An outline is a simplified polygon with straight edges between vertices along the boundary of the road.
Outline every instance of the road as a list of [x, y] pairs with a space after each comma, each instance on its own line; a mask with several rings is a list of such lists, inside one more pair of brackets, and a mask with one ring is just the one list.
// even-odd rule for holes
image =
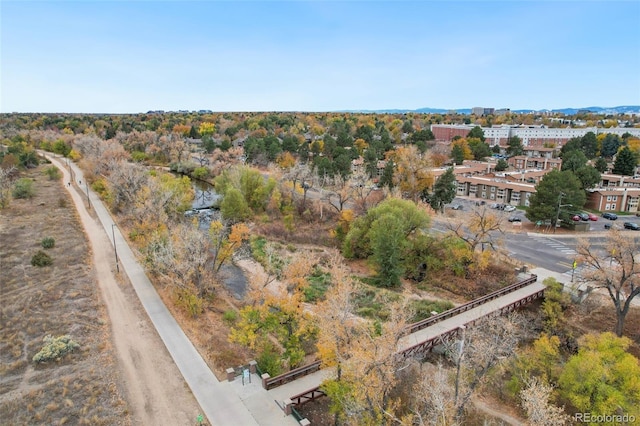
[[[607, 232], [604, 228], [604, 224], [612, 224], [620, 228], [625, 221], [640, 223], [640, 218], [635, 216], [622, 216], [616, 221], [611, 221], [601, 218], [595, 222], [590, 222], [591, 228], [589, 232], [571, 234], [535, 233], [518, 233], [506, 232], [502, 237], [505, 249], [510, 256], [522, 262], [559, 273], [565, 273], [572, 269], [572, 264], [576, 256], [576, 248], [578, 240], [586, 237], [596, 248], [604, 246]], [[471, 209], [474, 203], [467, 199], [456, 198], [451, 204], [462, 204], [466, 210], [457, 211], [458, 215], [463, 215]], [[528, 222], [521, 210], [510, 213], [498, 212], [506, 217], [517, 216], [521, 218], [523, 222]], [[447, 229], [441, 221], [434, 221], [433, 229], [439, 232], [443, 232]], [[629, 233], [634, 236], [640, 245], [640, 232], [624, 230], [622, 232]]]

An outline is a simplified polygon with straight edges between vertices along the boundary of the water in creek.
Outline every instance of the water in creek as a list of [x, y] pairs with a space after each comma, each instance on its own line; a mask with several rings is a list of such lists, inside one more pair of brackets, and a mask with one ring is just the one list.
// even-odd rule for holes
[[[207, 182], [197, 181], [193, 180], [193, 186], [195, 193], [191, 215], [198, 215], [199, 228], [204, 232], [208, 232], [211, 221], [221, 219], [220, 211], [211, 207], [216, 206], [221, 197], [215, 190], [213, 186]], [[248, 285], [248, 281], [242, 269], [238, 267], [232, 262], [227, 262], [221, 268], [219, 272], [219, 278], [232, 295], [238, 299], [242, 299], [247, 291]]]

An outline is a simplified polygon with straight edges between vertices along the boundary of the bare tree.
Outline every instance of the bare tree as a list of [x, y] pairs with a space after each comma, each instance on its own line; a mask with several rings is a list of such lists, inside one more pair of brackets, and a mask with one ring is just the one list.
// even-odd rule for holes
[[548, 402], [552, 391], [552, 387], [540, 381], [534, 377], [520, 393], [522, 407], [526, 411], [530, 424], [536, 426], [561, 426], [566, 424], [569, 419], [562, 408], [553, 405]]
[[13, 185], [13, 176], [16, 174], [17, 170], [14, 166], [12, 166], [5, 169], [5, 168], [0, 167], [0, 209], [8, 206], [10, 201], [11, 193], [11, 189]]
[[502, 228], [504, 222], [503, 218], [484, 206], [471, 209], [471, 216], [467, 221], [467, 226], [459, 222], [448, 222], [446, 226], [451, 231], [468, 245], [470, 251], [475, 252], [479, 245], [483, 252], [488, 245], [493, 251], [497, 250], [501, 237], [504, 232]]
[[606, 290], [615, 307], [617, 319], [615, 329], [617, 336], [621, 337], [623, 333], [625, 320], [630, 308], [633, 299], [640, 294], [640, 265], [639, 261], [640, 247], [634, 237], [626, 236], [616, 230], [611, 230], [606, 240], [603, 253], [594, 248], [587, 240], [579, 241], [577, 247], [578, 261], [584, 263], [585, 267], [580, 279], [597, 288], [602, 288]]
[[185, 290], [194, 291], [200, 298], [210, 292], [212, 283], [212, 263], [208, 261], [210, 257], [211, 242], [207, 235], [201, 231], [193, 224], [179, 224], [173, 231], [171, 237], [152, 245], [150, 255], [155, 272], [160, 273], [173, 285]]
[[484, 319], [478, 324], [467, 329], [462, 328], [460, 338], [448, 344], [448, 356], [456, 365], [456, 372], [454, 382], [454, 397], [455, 417], [457, 421], [461, 421], [468, 402], [475, 391], [485, 380], [490, 370], [502, 360], [513, 355], [518, 343], [522, 339], [524, 330], [522, 319], [516, 314], [512, 314], [507, 317], [496, 317]]
[[115, 167], [107, 179], [112, 197], [112, 204], [117, 211], [124, 211], [133, 209], [134, 207], [138, 192], [148, 183], [148, 175], [143, 167], [136, 164], [125, 163], [121, 163], [119, 167]]
[[327, 190], [325, 198], [332, 208], [333, 207], [338, 213], [342, 212], [346, 204], [353, 200], [353, 188], [349, 187], [347, 184], [335, 190]]
[[414, 391], [413, 412], [417, 424], [421, 426], [456, 426], [460, 424], [455, 417], [455, 391], [450, 379], [451, 374], [440, 364], [436, 366], [432, 364], [426, 363], [421, 366], [419, 373], [421, 379], [415, 384]]
[[313, 188], [316, 176], [311, 168], [308, 164], [297, 164], [289, 170], [283, 177], [292, 182], [291, 196], [292, 202], [296, 198], [295, 196], [298, 185], [302, 189], [303, 195], [301, 206], [301, 210], [304, 211], [306, 204], [307, 194], [310, 189]]

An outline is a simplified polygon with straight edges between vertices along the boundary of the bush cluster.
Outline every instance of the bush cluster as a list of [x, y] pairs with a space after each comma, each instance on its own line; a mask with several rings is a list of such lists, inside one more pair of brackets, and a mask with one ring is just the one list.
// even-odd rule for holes
[[55, 245], [55, 239], [52, 237], [45, 237], [41, 242], [42, 247], [46, 249], [49, 249], [54, 247]]
[[73, 341], [69, 335], [65, 335], [57, 337], [53, 337], [48, 335], [43, 338], [45, 344], [39, 352], [34, 356], [32, 360], [37, 363], [45, 362], [53, 360], [58, 360], [66, 354], [80, 347], [80, 346], [77, 342]]
[[34, 266], [42, 267], [51, 265], [53, 263], [53, 259], [46, 253], [41, 250], [40, 250], [32, 257], [31, 261], [31, 265]]
[[33, 187], [33, 181], [28, 178], [20, 178], [14, 185], [12, 194], [14, 198], [19, 199], [24, 199], [31, 198], [35, 195], [35, 191]]

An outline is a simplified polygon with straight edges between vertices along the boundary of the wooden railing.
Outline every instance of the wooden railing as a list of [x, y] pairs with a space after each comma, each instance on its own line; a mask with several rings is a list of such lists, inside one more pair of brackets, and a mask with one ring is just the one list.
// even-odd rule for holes
[[407, 334], [411, 334], [452, 317], [481, 305], [487, 302], [524, 287], [537, 281], [537, 276], [533, 275], [526, 279], [510, 285], [481, 297], [472, 301], [454, 308], [409, 325], [405, 329]]
[[275, 377], [266, 379], [264, 387], [269, 390], [295, 380], [299, 378], [315, 372], [320, 369], [320, 361], [316, 361], [316, 362], [294, 369], [288, 372]]
[[305, 404], [305, 403], [313, 401], [321, 397], [326, 396], [326, 393], [318, 387], [316, 387], [289, 398], [292, 402], [294, 406], [300, 406]]

